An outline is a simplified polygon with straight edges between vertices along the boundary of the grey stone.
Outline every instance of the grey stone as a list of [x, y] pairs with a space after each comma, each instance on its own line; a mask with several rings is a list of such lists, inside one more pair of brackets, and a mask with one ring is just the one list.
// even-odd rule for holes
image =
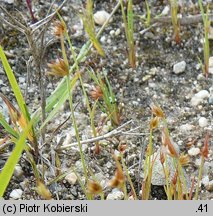
[[184, 61], [180, 61], [182, 62], [176, 63], [173, 67], [173, 72], [176, 74], [180, 74], [184, 72], [186, 67], [186, 62]]

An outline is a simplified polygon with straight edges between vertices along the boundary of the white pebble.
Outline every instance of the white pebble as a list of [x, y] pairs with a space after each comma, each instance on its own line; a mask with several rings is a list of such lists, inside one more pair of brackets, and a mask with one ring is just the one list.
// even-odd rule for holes
[[111, 30], [110, 33], [111, 36], [114, 36], [115, 32], [114, 30]]
[[19, 82], [21, 83], [25, 83], [25, 78], [23, 77], [19, 77]]
[[114, 190], [113, 191], [113, 192], [108, 194], [106, 200], [122, 200], [124, 197], [124, 193], [122, 191]]
[[170, 9], [171, 8], [167, 5], [163, 10], [161, 13], [161, 15], [164, 15], [165, 16], [169, 14]]
[[101, 11], [99, 11], [94, 14], [94, 19], [95, 23], [99, 25], [103, 25], [108, 18], [109, 20], [110, 14], [103, 10]]
[[65, 179], [69, 184], [74, 185], [77, 181], [77, 177], [75, 173], [68, 173], [70, 174], [66, 175]]
[[210, 180], [212, 181], [208, 181], [210, 182], [205, 186], [206, 188], [209, 192], [213, 192], [213, 180]]
[[195, 147], [192, 147], [192, 148], [188, 150], [188, 154], [191, 156], [196, 156], [200, 153], [200, 149]]
[[203, 177], [202, 180], [203, 185], [206, 186], [209, 184], [209, 179], [208, 175], [207, 175]]
[[175, 74], [179, 74], [184, 72], [186, 67], [186, 62], [184, 61], [180, 61], [182, 62], [176, 63], [173, 67], [173, 71]]
[[199, 98], [204, 99], [209, 97], [209, 92], [206, 90], [202, 90], [200, 91], [196, 94], [194, 95]]
[[192, 97], [191, 101], [191, 105], [194, 106], [196, 106], [203, 102], [203, 101], [205, 98], [209, 98], [210, 95], [208, 91], [206, 90], [202, 90], [200, 91]]
[[9, 4], [13, 4], [15, 0], [5, 0], [3, 1]]
[[208, 121], [205, 117], [201, 117], [198, 122], [199, 122], [199, 126], [202, 127], [206, 127], [208, 125]]
[[212, 55], [209, 59], [209, 73], [212, 74], [213, 74], [213, 57]]
[[201, 158], [197, 158], [195, 161], [196, 168], [197, 166], [199, 168], [201, 164]]
[[196, 106], [200, 104], [203, 100], [194, 96], [195, 97], [192, 97], [191, 101], [191, 105], [194, 106]]
[[118, 28], [115, 32], [115, 36], [118, 36], [121, 32], [122, 31]]
[[10, 194], [9, 196], [14, 199], [20, 199], [23, 193], [24, 192], [20, 189], [14, 189]]
[[104, 36], [103, 35], [100, 39], [100, 42], [103, 43], [106, 41], [106, 37]]
[[205, 79], [205, 75], [204, 77], [203, 73], [200, 73], [199, 75], [198, 73], [197, 80], [204, 80]]
[[181, 125], [180, 128], [181, 131], [184, 132], [190, 131], [194, 129], [196, 127], [194, 125], [188, 124], [183, 124], [185, 125]]
[[108, 39], [107, 42], [109, 44], [113, 43], [112, 42], [111, 39]]
[[16, 178], [20, 178], [23, 174], [23, 172], [22, 168], [18, 163], [15, 167], [14, 171], [14, 175]]

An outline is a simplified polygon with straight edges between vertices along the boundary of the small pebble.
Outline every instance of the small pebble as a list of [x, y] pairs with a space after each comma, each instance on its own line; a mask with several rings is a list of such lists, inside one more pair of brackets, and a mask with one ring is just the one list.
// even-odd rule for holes
[[200, 153], [200, 149], [195, 147], [192, 147], [192, 148], [188, 150], [188, 154], [191, 156], [196, 156]]
[[15, 199], [20, 199], [23, 193], [24, 192], [20, 189], [14, 189], [10, 194], [9, 196], [14, 199], [17, 200]]
[[110, 192], [107, 196], [106, 200], [123, 200], [124, 196], [124, 193], [123, 192], [116, 189], [114, 189], [111, 194]]
[[206, 90], [202, 90], [200, 91], [192, 97], [191, 101], [191, 105], [194, 106], [196, 106], [203, 102], [203, 101], [205, 98], [209, 98], [210, 95], [208, 91]]
[[3, 1], [9, 4], [12, 4], [16, 1], [14, 0], [5, 0]]
[[95, 23], [99, 25], [103, 25], [105, 22], [110, 16], [110, 14], [103, 10], [101, 11], [97, 11], [94, 15], [94, 19]]
[[20, 178], [23, 174], [23, 172], [22, 168], [18, 163], [15, 167], [14, 171], [14, 175], [16, 178]]
[[115, 36], [118, 36], [121, 32], [122, 31], [118, 28], [115, 32]]
[[213, 192], [213, 180], [212, 180], [205, 186], [206, 188], [209, 192]]
[[212, 74], [213, 74], [213, 57], [212, 55], [209, 59], [209, 73]]
[[204, 99], [209, 97], [209, 92], [206, 90], [203, 90], [199, 91], [199, 92], [194, 95], [199, 98]]
[[102, 43], [105, 43], [106, 39], [105, 35], [104, 37], [103, 35], [100, 39], [101, 44]]
[[169, 14], [170, 8], [167, 4], [166, 8], [165, 6], [163, 10], [161, 13], [161, 15], [164, 15], [165, 16]]
[[19, 77], [19, 82], [21, 83], [25, 83], [25, 78], [23, 77]]
[[182, 62], [176, 63], [173, 67], [173, 72], [176, 74], [180, 74], [184, 72], [186, 67], [186, 62], [184, 61], [180, 61]]
[[111, 36], [114, 36], [115, 35], [115, 31], [113, 30], [111, 30], [110, 33]]
[[77, 181], [77, 177], [75, 173], [68, 173], [70, 174], [66, 175], [65, 179], [70, 185], [74, 185]]
[[202, 179], [202, 183], [205, 187], [206, 186], [209, 184], [209, 179], [208, 174], [206, 177], [205, 175]]
[[203, 80], [205, 79], [205, 77], [201, 72], [199, 75], [198, 73], [197, 80], [200, 80], [198, 81]]
[[199, 126], [204, 128], [205, 127], [208, 125], [208, 121], [205, 117], [201, 117], [198, 122], [199, 122]]
[[183, 132], [187, 132], [193, 130], [194, 130], [195, 126], [190, 124], [185, 124], [180, 126], [180, 130]]
[[213, 105], [213, 86], [208, 90], [210, 91], [209, 102], [210, 105]]
[[213, 40], [213, 27], [211, 26], [209, 26], [209, 32], [208, 36], [209, 40]]

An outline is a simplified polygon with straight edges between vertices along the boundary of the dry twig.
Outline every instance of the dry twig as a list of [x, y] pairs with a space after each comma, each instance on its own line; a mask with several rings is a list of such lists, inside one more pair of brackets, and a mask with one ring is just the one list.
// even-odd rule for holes
[[[107, 139], [113, 136], [116, 136], [122, 134], [126, 135], [125, 134], [129, 135], [128, 131], [124, 131], [124, 129], [125, 127], [133, 122], [132, 120], [131, 120], [127, 122], [115, 129], [111, 131], [110, 132], [103, 135], [92, 138], [86, 140], [82, 140], [81, 143], [82, 144], [86, 144], [93, 143], [98, 141]], [[70, 148], [78, 145], [78, 143], [76, 142], [73, 143], [68, 145], [61, 146], [55, 149], [56, 151], [58, 150], [62, 150]], [[137, 135], [142, 136], [146, 134], [138, 133], [131, 133], [131, 135]], [[130, 131], [134, 130], [135, 129], [131, 129]], [[138, 127], [137, 128], [138, 130]]]

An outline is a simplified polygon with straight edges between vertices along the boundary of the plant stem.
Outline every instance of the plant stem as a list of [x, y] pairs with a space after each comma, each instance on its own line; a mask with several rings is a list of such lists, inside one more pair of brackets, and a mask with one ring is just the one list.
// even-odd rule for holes
[[204, 160], [205, 162], [203, 155], [201, 158], [201, 163], [198, 176], [198, 180], [196, 188], [195, 199], [196, 200], [198, 200], [198, 195], [200, 182], [202, 177], [203, 168], [204, 164]]

